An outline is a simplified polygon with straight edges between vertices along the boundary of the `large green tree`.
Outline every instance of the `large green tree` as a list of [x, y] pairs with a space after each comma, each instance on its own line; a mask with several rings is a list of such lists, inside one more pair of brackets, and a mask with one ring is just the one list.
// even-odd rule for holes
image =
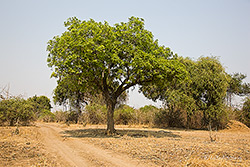
[[114, 111], [117, 100], [122, 93], [131, 87], [138, 85], [143, 85], [152, 82], [160, 82], [164, 79], [165, 82], [171, 81], [174, 78], [184, 78], [186, 73], [183, 65], [177, 60], [177, 56], [168, 48], [159, 45], [157, 40], [154, 40], [153, 35], [150, 31], [146, 30], [144, 26], [144, 20], [136, 17], [131, 17], [128, 22], [122, 22], [111, 26], [106, 22], [103, 23], [92, 20], [82, 21], [74, 17], [68, 19], [65, 23], [67, 30], [60, 36], [56, 36], [48, 42], [47, 50], [49, 51], [48, 59], [48, 66], [53, 68], [52, 76], [57, 77], [61, 79], [69, 75], [73, 75], [79, 78], [83, 86], [98, 93], [102, 93], [106, 103], [107, 109], [107, 133], [114, 133]]

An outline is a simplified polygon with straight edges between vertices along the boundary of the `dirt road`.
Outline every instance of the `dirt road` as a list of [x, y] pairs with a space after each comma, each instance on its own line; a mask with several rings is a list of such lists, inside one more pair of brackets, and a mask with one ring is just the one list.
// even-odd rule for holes
[[88, 143], [82, 138], [78, 138], [70, 137], [63, 133], [68, 127], [63, 127], [58, 124], [51, 124], [39, 123], [36, 125], [40, 127], [40, 132], [42, 135], [42, 140], [44, 144], [47, 151], [54, 156], [61, 166], [84, 167], [91, 166], [123, 166], [121, 167], [145, 166], [145, 164], [140, 163], [139, 160], [132, 159], [125, 155], [107, 150], [102, 149], [90, 143]]

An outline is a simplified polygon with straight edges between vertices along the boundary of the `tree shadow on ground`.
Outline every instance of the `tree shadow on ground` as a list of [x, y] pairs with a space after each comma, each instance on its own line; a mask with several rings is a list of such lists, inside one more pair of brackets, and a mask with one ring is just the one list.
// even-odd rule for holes
[[106, 129], [79, 129], [77, 130], [67, 130], [63, 132], [61, 132], [65, 135], [64, 137], [84, 138], [120, 138], [126, 136], [134, 138], [150, 138], [148, 137], [161, 138], [167, 137], [176, 138], [180, 138], [182, 137], [169, 131], [161, 130], [157, 131], [149, 130], [135, 130], [131, 129], [127, 130], [119, 130], [121, 129], [116, 130], [116, 134], [112, 136], [110, 136], [106, 135]]

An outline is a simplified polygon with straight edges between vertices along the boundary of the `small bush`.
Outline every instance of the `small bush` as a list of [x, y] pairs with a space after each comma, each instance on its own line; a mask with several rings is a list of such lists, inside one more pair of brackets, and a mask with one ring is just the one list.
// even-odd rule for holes
[[3, 126], [4, 124], [8, 125], [13, 126], [18, 123], [19, 124], [26, 125], [35, 120], [34, 111], [33, 113], [34, 109], [33, 106], [27, 101], [21, 98], [11, 98], [13, 99], [4, 100], [0, 101], [0, 122]]
[[40, 111], [40, 115], [39, 120], [42, 120], [44, 122], [54, 122], [55, 120], [55, 114], [48, 110], [44, 109], [41, 113]]
[[64, 122], [65, 123], [68, 117], [68, 113], [63, 111], [57, 111], [54, 113], [55, 117], [55, 121], [58, 122]]
[[156, 116], [160, 110], [156, 107], [151, 105], [147, 105], [145, 106], [140, 108], [137, 112], [137, 118], [138, 124], [147, 124], [151, 126], [155, 124], [156, 118]]
[[79, 115], [78, 115], [77, 111], [73, 111], [75, 110], [67, 112], [67, 118], [66, 122], [73, 123], [78, 123], [78, 119]]
[[115, 110], [114, 115], [114, 120], [116, 124], [124, 124], [122, 125], [134, 124], [136, 121], [135, 113], [135, 109], [127, 105], [121, 105], [120, 107]]
[[81, 121], [86, 122], [84, 123], [95, 124], [104, 124], [106, 122], [106, 118], [107, 110], [105, 105], [95, 104], [97, 103], [92, 103], [90, 104], [85, 107], [85, 111], [82, 113], [81, 117]]

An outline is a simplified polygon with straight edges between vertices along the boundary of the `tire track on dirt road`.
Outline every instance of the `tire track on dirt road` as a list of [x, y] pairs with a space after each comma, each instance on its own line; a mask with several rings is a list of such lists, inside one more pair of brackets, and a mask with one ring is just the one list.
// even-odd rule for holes
[[63, 166], [81, 167], [96, 166], [129, 167], [138, 166], [136, 167], [142, 166], [146, 165], [140, 164], [138, 160], [131, 159], [127, 155], [119, 154], [109, 150], [105, 150], [88, 143], [83, 139], [68, 137], [63, 136], [62, 132], [66, 130], [62, 128], [55, 124], [36, 123], [40, 128], [40, 132], [43, 137], [43, 142], [45, 146], [47, 151], [51, 154], [55, 155], [59, 159], [59, 163]]

